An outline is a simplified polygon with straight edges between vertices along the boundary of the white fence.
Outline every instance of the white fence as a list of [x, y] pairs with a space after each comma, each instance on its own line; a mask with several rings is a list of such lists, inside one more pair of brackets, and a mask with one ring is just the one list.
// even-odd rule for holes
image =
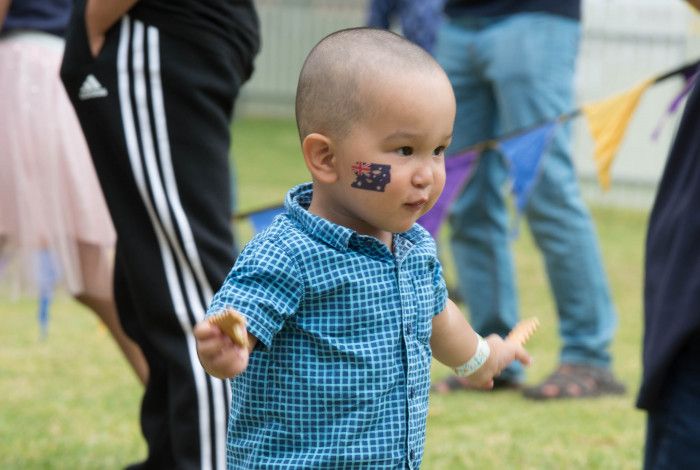
[[[577, 70], [577, 100], [579, 104], [606, 97], [626, 89], [643, 80], [700, 57], [700, 19], [682, 0], [584, 0], [583, 38]], [[363, 25], [365, 17], [366, 0], [256, 0], [262, 27], [262, 50], [257, 60], [255, 76], [243, 89], [239, 103], [238, 115], [258, 115], [292, 117], [296, 80], [305, 55], [321, 37], [339, 28]], [[612, 169], [612, 190], [605, 194], [597, 188], [592, 154], [593, 144], [583, 119], [577, 119], [574, 126], [574, 158], [586, 197], [603, 203], [648, 206], [663, 168], [666, 154], [677, 123], [678, 115], [668, 121], [658, 141], [652, 141], [651, 135], [668, 104], [681, 85], [680, 79], [672, 79], [647, 90], [632, 120]]]
[[364, 25], [366, 0], [256, 0], [256, 4], [262, 28], [262, 42], [261, 51], [256, 61], [254, 76], [244, 87], [238, 102], [239, 114], [245, 115], [294, 117], [294, 98], [299, 71], [308, 52], [322, 37], [338, 29]]

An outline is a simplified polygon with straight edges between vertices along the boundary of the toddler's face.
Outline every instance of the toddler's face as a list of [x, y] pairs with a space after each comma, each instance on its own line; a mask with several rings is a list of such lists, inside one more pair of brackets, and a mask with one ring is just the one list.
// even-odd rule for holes
[[443, 188], [445, 180], [444, 151], [451, 139], [456, 106], [452, 89], [446, 77], [439, 73], [403, 75], [397, 72], [394, 80], [385, 80], [378, 84], [371, 84], [368, 92], [362, 96], [372, 108], [361, 121], [356, 123], [348, 136], [334, 146], [340, 179], [333, 186], [336, 222], [354, 229], [359, 233], [380, 237], [383, 232], [399, 233], [407, 230], [434, 205]]

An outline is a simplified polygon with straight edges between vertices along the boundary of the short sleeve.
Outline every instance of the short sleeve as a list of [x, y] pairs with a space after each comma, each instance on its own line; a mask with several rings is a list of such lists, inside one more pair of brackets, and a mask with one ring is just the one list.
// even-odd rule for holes
[[215, 295], [206, 315], [211, 315], [230, 307], [246, 317], [248, 331], [256, 337], [266, 348], [270, 346], [275, 335], [283, 326], [285, 321], [297, 311], [303, 290], [299, 269], [294, 260], [279, 243], [274, 240], [268, 239], [249, 243], [240, 255], [236, 263], [219, 290]]

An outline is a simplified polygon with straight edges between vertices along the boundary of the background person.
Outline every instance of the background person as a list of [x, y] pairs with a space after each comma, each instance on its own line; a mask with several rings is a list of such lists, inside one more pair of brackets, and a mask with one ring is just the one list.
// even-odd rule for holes
[[92, 310], [107, 328], [141, 382], [147, 382], [148, 366], [140, 349], [122, 330], [113, 296], [112, 283], [115, 234], [78, 121], [58, 77], [64, 42], [62, 38], [70, 16], [71, 0], [0, 0], [0, 101], [3, 107], [0, 117], [0, 262], [4, 283], [11, 283], [11, 276], [26, 291], [35, 293], [41, 289], [41, 277], [56, 274], [74, 298]]
[[61, 75], [82, 126], [117, 234], [115, 277], [115, 296], [125, 330], [142, 347], [152, 374], [142, 401], [141, 428], [148, 445], [148, 457], [138, 468], [223, 468], [225, 460], [226, 412], [231, 395], [224, 382], [206, 375], [198, 361], [191, 327], [202, 318], [215, 288], [221, 283], [234, 259], [235, 248], [231, 228], [229, 162], [230, 126], [234, 102], [241, 85], [250, 77], [258, 47], [258, 19], [251, 0], [78, 0], [70, 23]]
[[[580, 36], [580, 0], [448, 0], [445, 9], [447, 18], [439, 31], [435, 55], [447, 73], [455, 91], [457, 104], [454, 138], [448, 152], [457, 152], [474, 144], [551, 119], [573, 109], [573, 81]], [[541, 384], [525, 391], [527, 397], [537, 399], [585, 397], [623, 393], [626, 388], [612, 377], [610, 347], [617, 321], [591, 218], [581, 198], [570, 154], [570, 128], [565, 126], [557, 131], [542, 161], [539, 179], [529, 198], [525, 215], [537, 246], [542, 253], [557, 309], [562, 344], [559, 367]], [[451, 243], [461, 295], [468, 304], [472, 326], [481, 334], [507, 334], [518, 320], [518, 306], [509, 233], [509, 221], [503, 188], [509, 172], [504, 161], [494, 150], [483, 154], [469, 183], [453, 204], [450, 215]], [[523, 370], [515, 363], [497, 379], [496, 387], [520, 388], [523, 380]], [[435, 385], [435, 391], [444, 392], [468, 388], [468, 384], [455, 376]]]
[[398, 19], [400, 21], [402, 34], [408, 39], [422, 47], [429, 52], [433, 52], [437, 32], [442, 19], [442, 9], [445, 0], [371, 0], [368, 5], [368, 11], [367, 26], [383, 29], [390, 29], [393, 22]]
[[[697, 247], [700, 236], [700, 219], [697, 214], [697, 203], [700, 199], [700, 136], [697, 129], [700, 116], [700, 93], [697, 82], [688, 99], [680, 125], [671, 148], [649, 220], [645, 253], [643, 375], [636, 406], [647, 411], [647, 432], [645, 445], [644, 468], [650, 470], [689, 468], [700, 468], [700, 346], [700, 252]], [[700, 0], [689, 1], [696, 9], [700, 9]]]

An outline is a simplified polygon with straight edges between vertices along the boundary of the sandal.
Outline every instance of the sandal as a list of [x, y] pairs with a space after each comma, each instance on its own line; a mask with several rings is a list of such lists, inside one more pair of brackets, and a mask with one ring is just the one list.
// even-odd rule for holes
[[[437, 394], [447, 394], [459, 391], [488, 391], [488, 390], [477, 388], [472, 385], [467, 378], [452, 375], [441, 381], [436, 383], [431, 386], [431, 391]], [[501, 378], [494, 378], [494, 387], [490, 390], [518, 390], [522, 388], [521, 383]]]
[[609, 370], [600, 367], [576, 364], [562, 364], [548, 377], [539, 385], [525, 389], [523, 395], [527, 398], [538, 400], [569, 398], [579, 398], [596, 397], [604, 395], [621, 395], [625, 393], [626, 389], [625, 385], [617, 381]]

